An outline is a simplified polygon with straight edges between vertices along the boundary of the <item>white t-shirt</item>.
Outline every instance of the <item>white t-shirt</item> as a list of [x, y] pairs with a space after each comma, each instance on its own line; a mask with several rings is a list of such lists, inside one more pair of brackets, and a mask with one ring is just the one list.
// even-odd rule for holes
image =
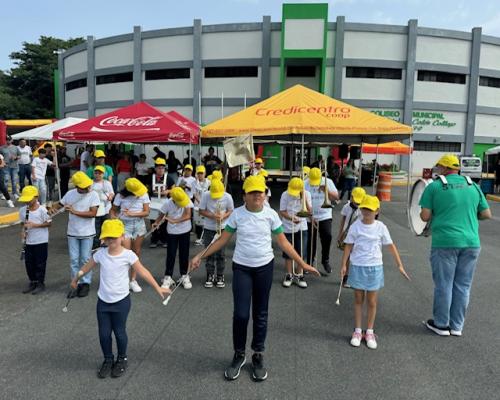
[[180, 186], [183, 181], [185, 184], [185, 189], [184, 189], [186, 193], [189, 197], [191, 199], [193, 198], [195, 190], [196, 179], [192, 176], [188, 177], [179, 177], [176, 186]]
[[107, 180], [103, 180], [99, 182], [94, 181], [92, 185], [92, 190], [98, 194], [100, 201], [100, 205], [96, 216], [102, 216], [108, 214], [111, 208], [111, 201], [108, 200], [108, 194], [115, 194], [111, 183]]
[[[352, 205], [351, 207], [351, 203], [349, 200], [343, 207], [340, 213], [341, 215], [345, 217], [345, 223], [344, 221], [343, 232], [344, 230], [345, 232], [348, 227], [350, 219], [351, 221], [351, 225], [358, 219], [362, 216], [361, 212], [359, 208], [353, 209]], [[352, 219], [351, 217], [352, 214]]]
[[88, 162], [89, 157], [90, 153], [89, 152], [85, 150], [81, 155], [80, 158], [80, 171], [86, 172], [88, 167], [86, 165], [85, 167], [85, 162]]
[[[218, 206], [220, 214], [230, 210], [234, 210], [234, 203], [231, 195], [225, 192], [222, 198], [216, 200], [212, 199], [209, 192], [204, 192], [200, 204], [200, 210], [205, 210], [210, 212], [215, 213]], [[216, 231], [217, 228], [215, 220], [210, 218], [204, 218], [204, 228], [208, 230]], [[221, 229], [224, 229], [226, 225], [227, 219], [221, 222]]]
[[344, 243], [353, 244], [353, 248], [350, 257], [350, 261], [353, 265], [362, 266], [378, 266], [383, 264], [382, 257], [382, 245], [388, 245], [393, 243], [386, 225], [376, 219], [373, 223], [368, 225], [363, 223], [362, 220], [357, 220], [350, 227]]
[[[49, 230], [47, 226], [42, 228], [31, 228], [27, 230], [27, 234], [26, 243], [29, 245], [34, 245], [43, 243], [47, 243], [49, 238]], [[43, 206], [39, 206], [35, 211], [29, 211], [28, 221], [37, 224], [41, 224], [52, 220], [48, 213], [46, 208]], [[22, 206], [19, 211], [20, 220], [24, 223], [26, 219], [26, 210], [27, 206]]]
[[32, 151], [30, 147], [26, 145], [23, 147], [17, 146], [20, 153], [21, 153], [18, 162], [21, 165], [31, 164], [31, 159]]
[[[91, 207], [97, 207], [101, 204], [97, 193], [93, 191], [86, 193], [78, 193], [77, 189], [72, 189], [67, 192], [59, 202], [63, 205], [71, 205], [75, 211], [89, 211]], [[77, 216], [69, 212], [67, 234], [68, 236], [79, 237], [87, 237], [96, 235], [95, 226], [95, 218], [86, 218]]]
[[46, 158], [40, 159], [39, 157], [35, 157], [32, 162], [31, 164], [34, 169], [34, 174], [36, 179], [39, 179], [44, 180], [46, 175], [47, 167], [53, 164], [50, 160]]
[[[308, 191], [311, 193], [313, 218], [318, 221], [324, 221], [322, 220], [332, 219], [333, 213], [331, 208], [321, 208], [321, 206], [324, 202], [325, 198], [325, 193], [319, 189], [324, 183], [324, 178], [322, 178], [320, 186], [311, 186], [308, 178], [304, 186], [306, 191]], [[337, 192], [335, 185], [331, 179], [327, 178], [327, 185], [328, 191], [333, 192]]]
[[201, 199], [203, 193], [209, 190], [211, 182], [207, 179], [205, 178], [206, 179], [202, 182], [201, 182], [197, 180], [194, 186], [194, 193], [196, 193], [200, 198]]
[[98, 297], [103, 301], [107, 303], [115, 303], [123, 299], [129, 295], [129, 269], [138, 259], [137, 255], [132, 250], [124, 249], [121, 254], [114, 256], [109, 255], [107, 247], [97, 250], [93, 255], [93, 260], [100, 265], [100, 283], [98, 291]]
[[277, 234], [283, 232], [282, 223], [277, 213], [271, 208], [265, 207], [259, 212], [249, 212], [244, 204], [243, 206], [236, 208], [227, 220], [225, 230], [231, 232], [236, 232], [236, 244], [233, 256], [233, 261], [238, 264], [250, 267], [260, 267], [268, 264], [274, 257], [271, 233]]
[[[193, 204], [190, 200], [186, 207], [182, 208], [178, 206], [172, 199], [168, 199], [160, 208], [161, 213], [162, 213], [173, 219], [179, 219], [183, 214], [185, 208], [193, 208]], [[168, 222], [167, 227], [167, 231], [169, 234], [173, 234], [177, 235], [186, 233], [191, 231], [192, 227], [191, 220], [187, 220], [179, 223], [174, 223]]]
[[137, 173], [137, 175], [142, 176], [147, 176], [149, 172], [149, 167], [147, 163], [143, 163], [137, 162], [135, 164], [135, 169]]
[[124, 215], [123, 211], [127, 210], [131, 212], [140, 212], [144, 210], [143, 204], [150, 204], [150, 199], [147, 193], [139, 197], [132, 195], [123, 198], [119, 192], [115, 197], [113, 203], [116, 206], [120, 208], [120, 213], [119, 218], [124, 221], [129, 220], [129, 221], [138, 219], [142, 219], [144, 217], [132, 217]]
[[[300, 197], [294, 197], [290, 195], [287, 191], [284, 191], [281, 196], [280, 203], [280, 211], [285, 211], [291, 216], [295, 216], [302, 208], [302, 201]], [[301, 217], [299, 223], [293, 223], [290, 219], [282, 218], [283, 229], [285, 233], [291, 233], [298, 232], [299, 230], [303, 231], [307, 230], [307, 218]], [[311, 204], [311, 195], [309, 191], [305, 191], [306, 199], [306, 203]]]

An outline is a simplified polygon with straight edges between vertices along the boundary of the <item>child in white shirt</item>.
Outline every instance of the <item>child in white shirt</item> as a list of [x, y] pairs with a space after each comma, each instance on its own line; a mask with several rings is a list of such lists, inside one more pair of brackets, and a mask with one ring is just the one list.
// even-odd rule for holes
[[50, 160], [46, 158], [46, 150], [41, 148], [38, 152], [38, 156], [34, 158], [31, 165], [32, 167], [31, 179], [32, 177], [33, 186], [37, 187], [39, 194], [39, 202], [45, 206], [46, 202], [47, 192], [47, 188], [45, 179], [46, 175], [47, 167], [53, 164]]

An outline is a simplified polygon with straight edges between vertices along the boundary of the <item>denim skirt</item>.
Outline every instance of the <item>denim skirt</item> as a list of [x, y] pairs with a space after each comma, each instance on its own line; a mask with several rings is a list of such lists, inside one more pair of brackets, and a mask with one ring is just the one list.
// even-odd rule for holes
[[348, 277], [348, 284], [354, 289], [370, 291], [376, 291], [380, 289], [384, 286], [384, 278], [383, 265], [375, 266], [360, 266], [351, 264], [349, 268]]

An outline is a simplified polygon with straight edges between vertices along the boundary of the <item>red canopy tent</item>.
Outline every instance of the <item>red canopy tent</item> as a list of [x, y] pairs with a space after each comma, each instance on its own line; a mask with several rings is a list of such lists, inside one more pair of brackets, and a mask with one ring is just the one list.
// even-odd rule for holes
[[199, 128], [190, 120], [175, 112], [165, 113], [144, 102], [140, 102], [87, 120], [81, 123], [55, 131], [53, 135], [53, 139], [60, 140], [83, 142], [117, 142], [140, 143], [175, 143], [194, 144], [199, 142]]

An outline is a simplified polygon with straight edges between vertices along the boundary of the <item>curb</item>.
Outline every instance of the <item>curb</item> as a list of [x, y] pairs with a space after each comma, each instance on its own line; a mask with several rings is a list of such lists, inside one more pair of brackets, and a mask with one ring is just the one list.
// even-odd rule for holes
[[15, 213], [10, 213], [2, 215], [0, 215], [0, 225], [10, 225], [15, 223], [19, 221], [19, 213], [17, 212], [13, 212]]
[[489, 194], [487, 195], [486, 196], [487, 200], [498, 202], [500, 202], [500, 195], [493, 195]]

